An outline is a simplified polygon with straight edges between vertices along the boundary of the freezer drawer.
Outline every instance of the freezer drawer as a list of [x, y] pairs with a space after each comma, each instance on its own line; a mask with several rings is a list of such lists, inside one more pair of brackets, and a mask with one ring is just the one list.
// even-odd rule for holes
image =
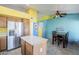
[[15, 44], [15, 39], [14, 41], [15, 37], [14, 36], [10, 36], [9, 38], [8, 36], [7, 44], [8, 44], [7, 48], [8, 46], [7, 50], [10, 50], [14, 48], [15, 46], [14, 42]]

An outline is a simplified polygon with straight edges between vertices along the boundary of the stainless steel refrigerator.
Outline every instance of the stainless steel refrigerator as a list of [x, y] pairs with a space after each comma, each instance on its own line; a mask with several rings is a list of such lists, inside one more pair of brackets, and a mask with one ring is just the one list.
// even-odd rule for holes
[[8, 27], [7, 30], [8, 28], [7, 36], [8, 34], [7, 39], [7, 50], [10, 50], [16, 48], [20, 46], [20, 40], [21, 42], [20, 38], [23, 33], [23, 23], [21, 22], [8, 21], [7, 26]]

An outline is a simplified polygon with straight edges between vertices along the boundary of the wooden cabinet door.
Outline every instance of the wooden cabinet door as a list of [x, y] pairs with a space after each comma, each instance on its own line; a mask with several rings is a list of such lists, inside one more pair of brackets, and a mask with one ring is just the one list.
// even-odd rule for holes
[[6, 27], [6, 17], [0, 17], [0, 27]]
[[24, 19], [23, 18], [24, 30], [24, 35], [29, 35], [30, 33], [30, 20]]
[[33, 55], [33, 46], [26, 42], [26, 55]]
[[0, 40], [0, 53], [1, 51], [1, 38]]
[[0, 49], [1, 51], [6, 49], [6, 37], [1, 37], [0, 40]]
[[21, 51], [22, 55], [33, 55], [33, 46], [21, 39]]
[[21, 51], [22, 55], [23, 55], [27, 54], [25, 52], [25, 41], [21, 39]]

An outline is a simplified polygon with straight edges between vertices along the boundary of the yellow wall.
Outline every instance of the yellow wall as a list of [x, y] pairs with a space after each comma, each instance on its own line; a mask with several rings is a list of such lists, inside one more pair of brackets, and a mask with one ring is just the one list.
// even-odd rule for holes
[[36, 9], [32, 7], [30, 7], [24, 11], [26, 12], [26, 13], [32, 16], [32, 19], [30, 19], [30, 32], [31, 30], [30, 34], [33, 35], [33, 22], [37, 22], [37, 20], [38, 14]]
[[[24, 12], [22, 12], [12, 9], [6, 7], [0, 6], [0, 16], [7, 16], [5, 17], [9, 16], [21, 18], [30, 19], [32, 17], [30, 15]], [[0, 32], [7, 32], [7, 29], [5, 28], [0, 28]]]
[[7, 32], [7, 28], [0, 28], [0, 32]]
[[12, 9], [6, 7], [0, 6], [0, 15], [10, 16], [22, 18], [30, 19], [31, 17], [29, 14], [22, 12]]
[[[34, 17], [32, 21], [31, 20], [31, 24], [33, 22], [37, 23], [39, 20], [38, 17], [38, 13], [36, 9], [31, 7], [30, 7], [25, 11], [32, 16], [33, 17]], [[42, 27], [38, 25], [38, 30], [37, 28], [38, 32], [37, 35], [38, 33], [38, 36], [42, 37], [42, 32], [43, 28]], [[31, 25], [32, 30], [31, 31], [33, 30], [33, 27]], [[38, 24], [39, 24], [40, 23], [38, 23]]]
[[38, 28], [38, 36], [42, 37], [42, 28]]
[[38, 15], [36, 14], [38, 14], [36, 9], [32, 7], [29, 7], [26, 11], [26, 12], [36, 19], [37, 19]]

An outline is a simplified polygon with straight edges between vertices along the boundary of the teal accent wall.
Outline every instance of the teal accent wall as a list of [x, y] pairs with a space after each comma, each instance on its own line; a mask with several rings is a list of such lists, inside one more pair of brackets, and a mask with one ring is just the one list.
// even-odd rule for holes
[[60, 17], [53, 19], [49, 19], [51, 20], [44, 21], [44, 31], [45, 29], [43, 37], [44, 36], [46, 38], [51, 39], [52, 37], [52, 31], [56, 30], [56, 28], [60, 28], [60, 27], [64, 29], [65, 32], [69, 32], [69, 38], [68, 36], [70, 42], [71, 41], [79, 41], [79, 14], [69, 14], [65, 16], [60, 18]]

